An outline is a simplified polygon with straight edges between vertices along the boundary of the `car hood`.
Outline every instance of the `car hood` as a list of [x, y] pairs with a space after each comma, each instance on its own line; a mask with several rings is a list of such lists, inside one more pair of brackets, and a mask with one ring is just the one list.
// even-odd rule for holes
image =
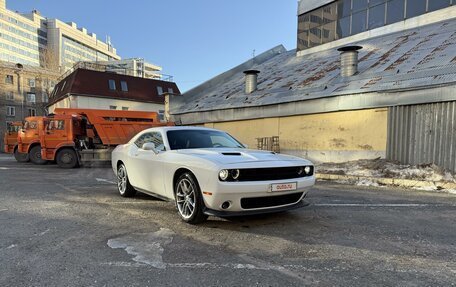
[[301, 158], [293, 156], [287, 155], [279, 154], [269, 151], [254, 150], [233, 148], [209, 148], [205, 149], [187, 149], [177, 150], [176, 152], [183, 154], [194, 156], [202, 158], [221, 164], [236, 164], [240, 163], [263, 162], [294, 162], [295, 164], [299, 164], [297, 162], [301, 162], [300, 164], [311, 164], [311, 162]]

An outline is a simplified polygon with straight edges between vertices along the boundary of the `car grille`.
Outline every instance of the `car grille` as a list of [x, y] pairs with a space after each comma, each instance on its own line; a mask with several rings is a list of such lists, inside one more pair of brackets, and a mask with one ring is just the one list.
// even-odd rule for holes
[[301, 173], [303, 174], [298, 174], [299, 167], [291, 167], [269, 168], [242, 169], [240, 169], [240, 173], [239, 177], [235, 180], [228, 180], [231, 181], [258, 181], [279, 180], [306, 177], [312, 176], [314, 171], [312, 165], [310, 174]]
[[241, 207], [244, 209], [248, 209], [261, 208], [277, 206], [285, 205], [295, 203], [300, 199], [303, 194], [301, 191], [300, 193], [296, 193], [284, 195], [276, 196], [261, 197], [245, 198], [241, 198]]

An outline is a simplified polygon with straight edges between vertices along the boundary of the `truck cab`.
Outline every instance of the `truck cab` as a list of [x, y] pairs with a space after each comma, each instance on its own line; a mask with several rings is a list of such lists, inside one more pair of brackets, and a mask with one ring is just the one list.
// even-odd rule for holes
[[81, 140], [86, 137], [86, 121], [81, 115], [56, 115], [49, 117], [44, 121], [44, 129], [41, 135], [40, 140], [42, 148], [41, 151], [41, 157], [45, 160], [55, 160], [59, 166], [69, 168], [78, 166], [80, 162], [79, 154], [79, 150], [81, 150]]
[[4, 152], [7, 153], [13, 153], [17, 145], [17, 139], [18, 133], [22, 127], [22, 122], [8, 122], [6, 131], [4, 135]]
[[18, 133], [17, 138], [18, 147], [17, 148], [17, 152], [23, 157], [27, 155], [33, 163], [38, 164], [43, 164], [47, 162], [41, 158], [41, 153], [40, 134], [42, 134], [45, 117], [39, 116], [35, 117], [27, 117], [22, 128]]

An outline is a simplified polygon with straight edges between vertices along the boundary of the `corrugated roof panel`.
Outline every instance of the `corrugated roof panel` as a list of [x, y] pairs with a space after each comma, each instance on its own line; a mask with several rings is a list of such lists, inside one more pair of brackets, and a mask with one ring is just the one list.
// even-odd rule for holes
[[379, 92], [391, 90], [446, 84], [456, 82], [456, 19], [384, 36], [353, 43], [364, 47], [359, 54], [359, 73], [349, 78], [340, 77], [339, 53], [335, 48], [299, 57], [294, 50], [278, 53], [260, 64], [253, 64], [249, 67], [260, 71], [258, 79], [258, 90], [247, 96], [244, 91], [244, 76], [242, 72], [235, 73], [220, 85], [203, 84], [195, 93], [189, 92], [181, 98], [184, 102], [180, 107], [173, 107], [173, 112], [180, 113], [240, 107], [257, 106], [339, 95], [368, 92]]

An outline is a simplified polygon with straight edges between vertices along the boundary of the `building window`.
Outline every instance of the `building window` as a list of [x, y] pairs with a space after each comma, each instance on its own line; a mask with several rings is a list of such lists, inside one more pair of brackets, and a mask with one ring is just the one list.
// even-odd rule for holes
[[122, 107], [123, 112], [124, 111], [128, 111], [129, 109], [129, 107]]
[[406, 11], [406, 18], [409, 18], [417, 16], [425, 13], [426, 11], [426, 5], [427, 0], [412, 0], [414, 1], [407, 0]]
[[[433, 11], [441, 9], [447, 7], [451, 5], [451, 0], [429, 0], [428, 3], [428, 9], [429, 11]], [[454, 2], [453, 0], [453, 4], [456, 4], [455, 0]]]
[[303, 50], [336, 40], [390, 24], [395, 23], [430, 12], [448, 7], [455, 4], [455, 0], [338, 0], [326, 5], [298, 16], [297, 45], [298, 43], [297, 51]]
[[15, 107], [9, 106], [5, 107], [7, 108], [7, 114], [5, 115], [10, 116], [15, 116]]
[[31, 78], [30, 79], [29, 77], [28, 82], [29, 87], [35, 87], [35, 79]]
[[158, 111], [159, 119], [160, 121], [164, 121], [165, 120], [164, 113], [165, 115], [165, 111], [164, 110], [160, 110]]
[[115, 80], [111, 80], [113, 79], [109, 80], [109, 89], [112, 90], [116, 90], [116, 85]]
[[126, 81], [122, 81], [120, 82], [121, 84], [121, 90], [124, 92], [128, 92], [128, 86]]
[[113, 105], [111, 105], [109, 106], [110, 110], [116, 110], [117, 108], [117, 106]]
[[405, 6], [405, 1], [403, 0], [392, 0], [387, 3], [387, 11], [386, 24], [389, 24], [404, 20]]
[[10, 91], [11, 92], [6, 92], [6, 96], [5, 94], [6, 100], [14, 100], [14, 92]]
[[36, 109], [30, 108], [28, 110], [28, 115], [29, 117], [34, 116], [36, 116]]
[[163, 93], [163, 88], [161, 86], [157, 86], [157, 89], [158, 95], [162, 95]]
[[47, 103], [49, 101], [49, 97], [47, 93], [45, 92], [43, 92], [42, 95], [42, 101], [43, 103]]
[[368, 29], [372, 29], [386, 25], [385, 24], [385, 4], [381, 4], [373, 7], [369, 9], [369, 13], [368, 18], [369, 18]]
[[173, 88], [168, 88], [168, 93], [173, 94], [174, 92]]
[[36, 101], [36, 95], [33, 93], [27, 93], [26, 97], [26, 101], [29, 103], [35, 103]]
[[14, 79], [13, 75], [6, 75], [5, 79], [5, 83], [8, 84], [12, 84], [14, 83]]

